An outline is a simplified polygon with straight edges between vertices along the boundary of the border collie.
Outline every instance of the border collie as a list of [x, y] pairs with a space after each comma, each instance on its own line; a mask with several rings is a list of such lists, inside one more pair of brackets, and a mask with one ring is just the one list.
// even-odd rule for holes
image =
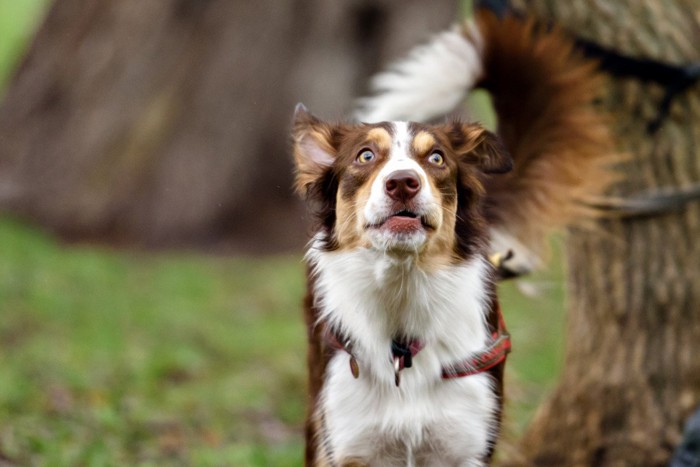
[[[501, 19], [481, 10], [470, 24], [441, 34], [374, 79], [375, 95], [361, 101], [356, 123], [330, 123], [313, 116], [301, 104], [296, 108], [293, 133], [297, 191], [306, 199], [318, 224], [307, 253], [308, 285], [305, 314], [309, 333], [309, 407], [307, 423], [306, 464], [324, 466], [444, 466], [488, 464], [500, 430], [503, 372], [510, 341], [496, 297], [495, 282], [500, 271], [517, 274], [536, 267], [546, 232], [587, 214], [582, 198], [599, 192], [607, 178], [599, 160], [611, 152], [604, 122], [590, 104], [600, 94], [600, 80], [593, 65], [578, 57], [563, 33], [512, 17]], [[499, 118], [499, 136], [476, 124], [457, 120], [440, 124], [417, 123], [447, 114], [477, 85], [491, 91]], [[514, 255], [498, 269], [488, 258], [492, 253], [511, 251]]]

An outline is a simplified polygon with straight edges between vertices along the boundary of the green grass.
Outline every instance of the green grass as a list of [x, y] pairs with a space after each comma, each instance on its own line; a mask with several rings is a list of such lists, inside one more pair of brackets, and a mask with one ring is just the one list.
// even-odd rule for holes
[[[522, 433], [537, 407], [553, 387], [561, 368], [564, 348], [564, 331], [565, 327], [563, 269], [561, 254], [562, 245], [557, 238], [552, 243], [553, 258], [546, 270], [516, 281], [509, 281], [502, 284], [499, 289], [499, 295], [507, 324], [513, 340], [513, 349], [509, 358], [506, 374], [506, 394], [507, 400], [506, 419], [511, 435], [516, 437]], [[519, 289], [526, 289], [530, 292], [526, 296]]]
[[49, 4], [49, 0], [0, 0], [0, 97], [1, 97], [6, 84], [24, 52], [38, 23]]
[[[61, 246], [49, 237], [14, 221], [0, 220], [0, 454], [22, 465], [160, 465], [167, 463], [191, 465], [280, 466], [302, 465], [301, 426], [304, 408], [304, 334], [299, 304], [303, 293], [303, 268], [299, 256], [258, 259], [222, 258], [183, 253], [124, 253], [93, 247]], [[510, 404], [508, 412], [518, 432], [550, 385], [559, 365], [561, 338], [561, 289], [555, 278], [537, 278], [540, 285], [552, 281], [544, 299], [526, 299], [510, 284], [503, 285], [501, 294], [508, 325], [515, 339], [508, 372]]]
[[204, 465], [300, 465], [300, 422], [303, 413], [304, 351], [299, 305], [303, 284], [303, 268], [298, 257], [263, 260], [230, 260], [189, 255], [138, 255], [75, 247], [62, 248], [45, 236], [13, 222], [0, 222], [0, 453], [24, 465], [131, 464], [178, 460]]

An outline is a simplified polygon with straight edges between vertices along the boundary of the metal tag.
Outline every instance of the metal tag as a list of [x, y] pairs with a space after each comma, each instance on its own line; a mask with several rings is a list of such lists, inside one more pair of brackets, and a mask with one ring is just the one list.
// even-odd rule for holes
[[351, 355], [349, 361], [350, 369], [352, 374], [355, 379], [359, 378], [359, 366], [355, 357]]
[[394, 356], [393, 361], [394, 370], [395, 374], [395, 384], [398, 388], [400, 385], [400, 357], [396, 356]]

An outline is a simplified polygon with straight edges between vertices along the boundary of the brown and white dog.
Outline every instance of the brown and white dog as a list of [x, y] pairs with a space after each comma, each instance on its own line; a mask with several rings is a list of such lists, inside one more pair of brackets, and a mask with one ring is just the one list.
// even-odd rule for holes
[[[514, 273], [534, 268], [545, 232], [581, 215], [586, 210], [578, 201], [583, 195], [597, 192], [607, 178], [598, 162], [611, 151], [604, 123], [590, 105], [601, 87], [593, 66], [577, 57], [563, 34], [512, 18], [501, 20], [481, 11], [465, 28], [442, 33], [374, 80], [376, 96], [363, 100], [357, 123], [327, 123], [313, 116], [301, 105], [296, 109], [293, 132], [298, 191], [308, 200], [317, 221], [317, 230], [306, 255], [309, 269], [306, 317], [309, 333], [310, 404], [307, 425], [307, 465], [367, 465], [482, 465], [488, 463], [499, 432], [505, 355], [511, 347], [495, 295], [496, 270], [487, 258], [493, 252], [511, 250], [516, 256], [506, 265]], [[451, 111], [476, 84], [492, 91], [501, 129], [499, 137], [474, 123], [454, 122], [434, 125], [419, 123]]]

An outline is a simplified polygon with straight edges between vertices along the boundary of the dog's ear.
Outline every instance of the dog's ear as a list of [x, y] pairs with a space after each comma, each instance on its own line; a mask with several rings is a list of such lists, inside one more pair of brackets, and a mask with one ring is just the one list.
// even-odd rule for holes
[[460, 156], [460, 162], [477, 166], [483, 173], [492, 174], [500, 174], [509, 172], [513, 166], [513, 159], [501, 141], [499, 137], [477, 124], [467, 124], [456, 122], [450, 125], [447, 132], [454, 150]]
[[295, 109], [293, 124], [293, 148], [296, 171], [295, 189], [303, 196], [308, 196], [311, 187], [323, 178], [334, 162], [336, 155], [336, 150], [333, 145], [334, 132], [333, 126], [320, 120], [309, 112], [303, 104], [299, 103]]

